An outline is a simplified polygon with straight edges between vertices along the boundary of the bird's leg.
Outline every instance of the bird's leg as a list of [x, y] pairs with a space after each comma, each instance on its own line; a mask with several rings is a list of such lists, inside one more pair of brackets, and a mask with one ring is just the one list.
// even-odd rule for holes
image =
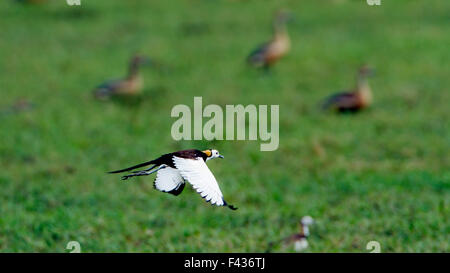
[[158, 169], [152, 170], [150, 170], [154, 168], [153, 167], [148, 170], [139, 171], [128, 175], [123, 176], [122, 179], [122, 180], [126, 180], [131, 177], [138, 176], [144, 176], [149, 175], [157, 171], [166, 167], [166, 165], [162, 165], [157, 168]]
[[271, 75], [272, 70], [271, 69], [270, 65], [268, 64], [264, 64], [263, 67], [262, 66], [265, 75]]

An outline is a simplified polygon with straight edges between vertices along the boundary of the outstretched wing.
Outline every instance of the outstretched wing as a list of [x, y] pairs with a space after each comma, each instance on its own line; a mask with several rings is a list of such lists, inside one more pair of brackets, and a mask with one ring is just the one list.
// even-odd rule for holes
[[173, 159], [175, 166], [179, 171], [182, 177], [190, 183], [193, 187], [207, 202], [211, 202], [211, 204], [219, 206], [227, 206], [232, 209], [237, 209], [232, 206], [227, 204], [225, 200], [223, 199], [223, 195], [215, 178], [202, 158], [191, 159], [187, 158], [182, 158], [174, 156]]
[[169, 167], [165, 167], [165, 168], [158, 170], [156, 178], [154, 182], [154, 187], [158, 190], [164, 192], [170, 193], [174, 195], [179, 195], [183, 190], [185, 185], [184, 180], [180, 173], [177, 169]]

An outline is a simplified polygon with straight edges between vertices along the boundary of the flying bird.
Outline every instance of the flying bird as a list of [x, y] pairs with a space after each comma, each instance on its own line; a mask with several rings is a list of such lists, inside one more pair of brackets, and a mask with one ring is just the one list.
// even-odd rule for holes
[[140, 171], [135, 171], [130, 174], [123, 176], [122, 179], [125, 180], [135, 176], [145, 176], [157, 172], [156, 178], [154, 182], [154, 188], [160, 191], [172, 194], [178, 196], [183, 190], [185, 186], [185, 181], [188, 181], [193, 187], [205, 200], [213, 205], [220, 206], [226, 206], [234, 211], [238, 208], [228, 204], [225, 200], [217, 182], [214, 176], [205, 163], [210, 159], [219, 158], [224, 158], [216, 149], [210, 149], [202, 151], [194, 149], [190, 149], [171, 153], [165, 154], [153, 160], [120, 170], [109, 172], [110, 173], [119, 173], [129, 171], [146, 166], [151, 165], [151, 167]]
[[150, 59], [144, 56], [137, 55], [131, 58], [129, 65], [128, 74], [124, 79], [114, 80], [110, 80], [103, 83], [95, 88], [93, 92], [95, 97], [102, 100], [105, 100], [113, 96], [127, 97], [134, 96], [140, 94], [143, 87], [143, 79], [140, 74], [139, 70], [142, 65], [150, 63]]
[[250, 54], [247, 58], [247, 62], [251, 65], [255, 67], [262, 67], [268, 69], [273, 65], [280, 59], [289, 52], [290, 48], [290, 38], [287, 29], [286, 24], [291, 18], [291, 14], [285, 11], [281, 11], [276, 14], [273, 23], [273, 36], [271, 40], [261, 45], [254, 50]]
[[299, 233], [296, 233], [281, 240], [277, 242], [273, 242], [269, 244], [269, 247], [268, 252], [272, 249], [275, 244], [279, 244], [281, 243], [285, 245], [289, 245], [293, 244], [294, 245], [294, 249], [296, 252], [300, 252], [304, 250], [308, 247], [308, 243], [307, 238], [310, 234], [309, 230], [309, 226], [313, 224], [314, 222], [313, 218], [310, 216], [304, 216], [299, 223], [299, 227], [300, 227]]
[[367, 66], [362, 66], [358, 71], [356, 88], [350, 91], [338, 93], [333, 95], [329, 97], [323, 102], [322, 107], [323, 110], [331, 109], [336, 110], [340, 112], [357, 112], [362, 109], [366, 108], [371, 105], [372, 101], [372, 92], [370, 87], [368, 83], [368, 77], [373, 76], [373, 70]]

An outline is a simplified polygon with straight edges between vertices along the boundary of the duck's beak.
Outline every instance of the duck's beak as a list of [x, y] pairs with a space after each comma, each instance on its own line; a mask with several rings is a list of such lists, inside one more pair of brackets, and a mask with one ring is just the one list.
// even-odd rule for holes
[[289, 12], [287, 16], [287, 21], [290, 22], [294, 22], [294, 24], [297, 20], [297, 19], [294, 13], [293, 12]]
[[137, 63], [142, 66], [152, 65], [152, 61], [151, 58], [145, 56], [141, 56]]
[[224, 156], [223, 155], [219, 155], [218, 157], [224, 159]]
[[146, 57], [145, 59], [144, 57], [143, 64], [146, 65], [152, 65], [153, 63], [151, 58]]

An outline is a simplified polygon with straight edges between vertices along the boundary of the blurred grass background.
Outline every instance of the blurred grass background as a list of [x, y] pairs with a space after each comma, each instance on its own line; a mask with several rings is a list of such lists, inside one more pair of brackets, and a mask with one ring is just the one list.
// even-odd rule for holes
[[[70, 7], [62, 0], [40, 5], [23, 5], [10, 1], [0, 1], [0, 108], [25, 98], [36, 106], [29, 111], [0, 117], [0, 252], [64, 252], [69, 240], [79, 241], [84, 252], [263, 252], [269, 243], [297, 231], [297, 222], [303, 215], [311, 215], [317, 222], [311, 229], [309, 252], [365, 252], [366, 243], [372, 240], [381, 242], [381, 252], [450, 252], [450, 165], [449, 90], [450, 1], [383, 1], [379, 7], [368, 6], [365, 1], [302, 1], [214, 0], [130, 1], [82, 0], [82, 7]], [[280, 104], [280, 148], [274, 152], [259, 152], [259, 141], [173, 141], [169, 132], [174, 120], [169, 114], [175, 104], [193, 105], [193, 96], [203, 96], [203, 104]], [[236, 211], [213, 207], [206, 203], [188, 186], [178, 198], [153, 190], [153, 176], [125, 181], [104, 172], [151, 159], [161, 154], [187, 148], [210, 148], [217, 148], [226, 159], [208, 162], [228, 202], [240, 208]], [[116, 102], [105, 103], [94, 100], [90, 91], [103, 80], [124, 75], [131, 55], [138, 51], [163, 63], [160, 69], [145, 68], [145, 100], [135, 107]], [[290, 9], [297, 18], [289, 27], [293, 50], [266, 76], [245, 66], [245, 56], [257, 45], [270, 37], [272, 14], [279, 8]], [[372, 108], [358, 115], [335, 115], [318, 112], [317, 103], [332, 92], [353, 86], [356, 70], [361, 63], [368, 63], [378, 71], [370, 81], [376, 99]], [[278, 247], [273, 251], [290, 252], [292, 248]]]

